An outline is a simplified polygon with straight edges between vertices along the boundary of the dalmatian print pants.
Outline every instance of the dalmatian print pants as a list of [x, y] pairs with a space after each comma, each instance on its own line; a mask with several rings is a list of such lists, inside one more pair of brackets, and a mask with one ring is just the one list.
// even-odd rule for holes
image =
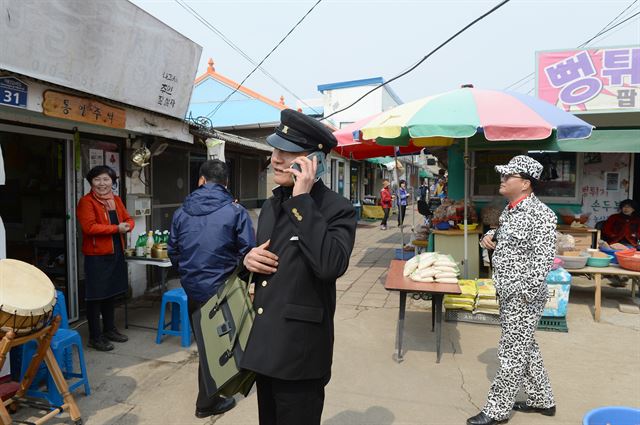
[[538, 323], [544, 309], [545, 299], [528, 302], [518, 293], [505, 299], [500, 299], [500, 316], [502, 332], [498, 350], [499, 368], [490, 389], [483, 411], [487, 416], [499, 421], [508, 419], [519, 390], [523, 385], [527, 396], [527, 404], [534, 407], [547, 408], [556, 405], [549, 380], [538, 345], [533, 337]]

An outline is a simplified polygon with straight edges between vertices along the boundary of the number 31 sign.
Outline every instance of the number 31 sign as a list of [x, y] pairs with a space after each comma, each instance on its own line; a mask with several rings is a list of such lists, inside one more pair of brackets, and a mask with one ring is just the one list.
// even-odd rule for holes
[[0, 77], [0, 105], [6, 105], [15, 107], [26, 108], [27, 106], [27, 98], [28, 86], [16, 78], [12, 77]]

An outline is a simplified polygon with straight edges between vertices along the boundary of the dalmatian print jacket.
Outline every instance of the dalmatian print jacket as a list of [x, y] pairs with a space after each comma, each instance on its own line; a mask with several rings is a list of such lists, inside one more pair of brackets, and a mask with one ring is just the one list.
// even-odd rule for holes
[[556, 227], [557, 219], [555, 213], [535, 196], [531, 194], [513, 208], [507, 206], [500, 215], [498, 229], [490, 230], [487, 234], [493, 236], [497, 232], [495, 237], [497, 241], [495, 251], [493, 255], [493, 277], [499, 298], [506, 299], [515, 294], [521, 294], [529, 302], [546, 299], [548, 295], [546, 282], [546, 277], [551, 268], [556, 252]]

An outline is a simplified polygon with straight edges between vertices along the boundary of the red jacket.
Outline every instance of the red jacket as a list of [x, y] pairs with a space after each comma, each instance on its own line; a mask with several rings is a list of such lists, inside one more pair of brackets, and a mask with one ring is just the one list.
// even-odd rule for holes
[[392, 206], [392, 196], [391, 192], [389, 188], [382, 188], [380, 192], [381, 196], [381, 199], [380, 203], [383, 209], [384, 208], [391, 208]]
[[615, 243], [630, 244], [636, 247], [638, 238], [640, 238], [638, 234], [640, 231], [640, 217], [636, 216], [628, 216], [621, 213], [610, 215], [605, 223], [602, 231], [604, 239], [609, 243]]
[[[77, 208], [77, 217], [83, 233], [82, 249], [83, 255], [105, 255], [114, 254], [114, 247], [112, 235], [119, 233], [117, 225], [110, 224], [109, 214], [105, 206], [93, 197], [91, 192], [82, 197], [79, 202]], [[115, 209], [119, 222], [125, 222], [129, 224], [131, 231], [134, 227], [134, 223], [127, 211], [120, 197], [114, 195]], [[123, 248], [125, 245], [125, 241], [124, 234], [120, 234]]]

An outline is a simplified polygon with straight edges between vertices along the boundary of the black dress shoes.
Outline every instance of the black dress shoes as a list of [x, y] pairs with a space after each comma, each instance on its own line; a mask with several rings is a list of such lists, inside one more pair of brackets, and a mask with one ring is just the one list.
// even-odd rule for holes
[[104, 352], [113, 350], [114, 348], [113, 344], [112, 344], [104, 338], [102, 337], [98, 339], [90, 339], [88, 343], [88, 346], [95, 349], [99, 351], [103, 351]]
[[556, 412], [556, 406], [552, 406], [548, 408], [539, 408], [527, 405], [526, 401], [518, 401], [513, 405], [513, 410], [521, 412], [530, 413], [539, 413], [546, 416], [554, 416]]
[[493, 419], [485, 414], [484, 412], [480, 412], [480, 413], [466, 420], [467, 425], [493, 425], [502, 424], [508, 422], [508, 419], [500, 421]]
[[127, 342], [129, 338], [125, 335], [121, 333], [116, 329], [115, 328], [109, 331], [106, 331], [103, 333], [104, 337], [110, 341], [121, 343]]
[[217, 415], [224, 413], [232, 409], [236, 404], [235, 398], [226, 398], [218, 397], [215, 404], [210, 407], [205, 408], [201, 409], [200, 408], [196, 408], [195, 416], [198, 418], [205, 418], [210, 416]]

